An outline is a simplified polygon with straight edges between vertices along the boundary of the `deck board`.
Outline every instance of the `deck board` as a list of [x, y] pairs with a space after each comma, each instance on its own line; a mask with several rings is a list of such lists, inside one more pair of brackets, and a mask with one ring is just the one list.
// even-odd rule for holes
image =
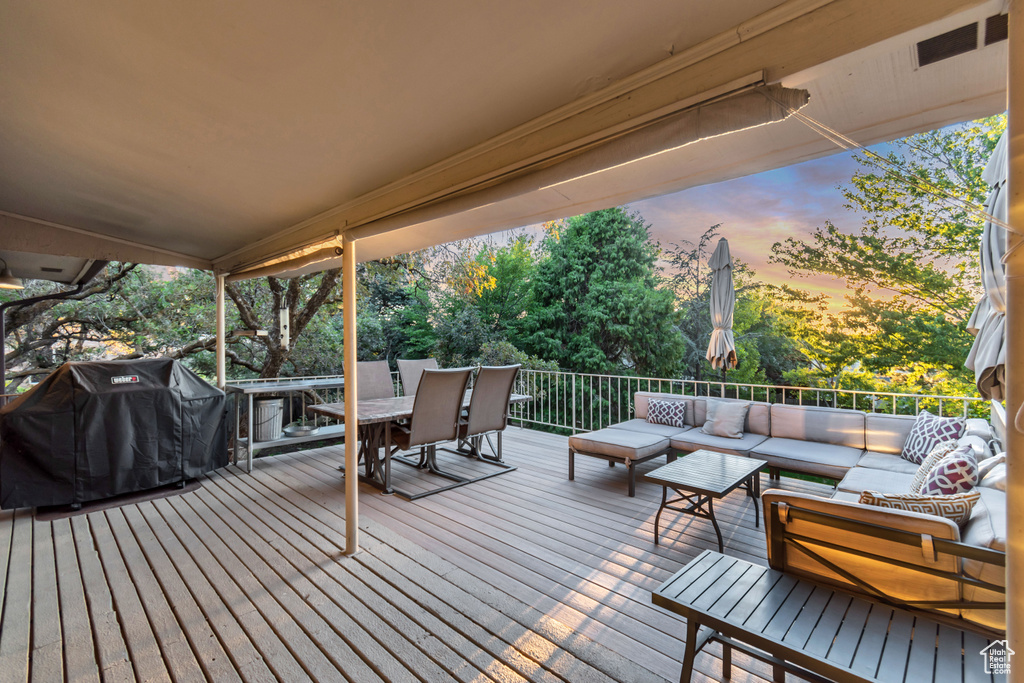
[[[638, 477], [636, 498], [626, 497], [626, 470], [593, 458], [577, 458], [575, 481], [567, 481], [567, 438], [511, 427], [503, 440], [505, 459], [518, 470], [412, 502], [361, 485], [361, 554], [345, 558], [343, 449], [336, 445], [256, 460], [251, 475], [231, 466], [203, 478], [201, 488], [175, 496], [51, 521], [38, 521], [28, 510], [0, 513], [0, 662], [3, 681], [270, 681], [475, 681], [567, 683], [661, 683], [678, 679], [685, 629], [684, 620], [651, 604], [651, 591], [717, 540], [710, 521], [665, 514], [660, 545], [654, 546], [653, 525], [661, 488]], [[728, 555], [761, 564], [765, 563], [764, 531], [754, 527], [753, 502], [740, 490], [715, 503]], [[397, 462], [394, 477], [400, 488], [419, 492], [449, 482]], [[771, 667], [737, 653], [732, 676], [737, 683], [771, 680]], [[698, 655], [694, 680], [721, 680], [720, 646]], [[444, 451], [438, 455], [443, 468], [476, 476], [494, 467]], [[828, 495], [830, 487], [786, 478], [781, 485], [790, 490]], [[800, 637], [823, 625], [797, 622]], [[640, 465], [639, 476], [663, 464], [660, 459]], [[794, 614], [779, 614], [780, 628], [793, 621]], [[709, 601], [728, 601], [729, 594], [715, 595]]]

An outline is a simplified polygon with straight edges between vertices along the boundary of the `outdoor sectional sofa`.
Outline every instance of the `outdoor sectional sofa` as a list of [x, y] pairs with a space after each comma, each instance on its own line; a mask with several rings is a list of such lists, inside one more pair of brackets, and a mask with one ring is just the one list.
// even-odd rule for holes
[[[784, 503], [799, 507], [810, 507], [835, 517], [920, 534], [926, 547], [931, 538], [943, 538], [976, 547], [1005, 552], [1007, 535], [1006, 492], [986, 479], [977, 488], [981, 495], [968, 520], [962, 527], [939, 517], [859, 504], [860, 492], [906, 493], [918, 466], [899, 456], [916, 418], [912, 416], [873, 414], [846, 409], [751, 402], [740, 439], [711, 436], [700, 431], [707, 415], [707, 399], [640, 391], [634, 395], [635, 418], [599, 431], [570, 437], [570, 459], [576, 454], [593, 455], [628, 465], [631, 482], [635, 474], [633, 464], [665, 453], [672, 460], [676, 454], [704, 449], [767, 460], [771, 476], [777, 477], [779, 470], [802, 472], [839, 480], [831, 499], [773, 490], [764, 493], [764, 503]], [[646, 422], [648, 403], [652, 399], [685, 402], [685, 427], [674, 427]], [[993, 435], [987, 420], [968, 418], [966, 432], [958, 442], [971, 445], [979, 461], [992, 456], [990, 445]], [[958, 568], [966, 576], [1004, 587], [1003, 568], [964, 559]], [[1004, 611], [957, 609], [957, 617], [997, 632], [1005, 629]], [[967, 602], [1001, 601], [1003, 596], [965, 585], [959, 598]], [[599, 453], [603, 439], [617, 431], [630, 432], [638, 436], [618, 440], [619, 447]], [[631, 441], [644, 444], [641, 457], [631, 459], [626, 446]], [[819, 527], [816, 532], [827, 535], [836, 532]], [[947, 584], [937, 591], [947, 598]]]

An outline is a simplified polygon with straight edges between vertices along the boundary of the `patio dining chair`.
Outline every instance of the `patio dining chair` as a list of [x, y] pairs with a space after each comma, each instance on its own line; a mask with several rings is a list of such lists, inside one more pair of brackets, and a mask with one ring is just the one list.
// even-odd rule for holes
[[400, 377], [404, 395], [409, 396], [414, 396], [417, 392], [417, 390], [423, 371], [427, 369], [438, 369], [437, 361], [433, 358], [411, 360], [403, 359], [397, 359], [397, 365]]
[[[460, 424], [459, 439], [468, 445], [472, 456], [489, 462], [502, 463], [501, 438], [507, 423], [509, 402], [517, 374], [522, 365], [517, 364], [507, 366], [481, 367], [475, 381], [468, 413], [468, 419]], [[482, 449], [483, 441], [486, 436], [494, 457], [484, 456]], [[491, 434], [496, 435], [497, 447], [490, 443]]]
[[357, 363], [358, 399], [365, 400], [384, 398], [393, 398], [396, 394], [389, 366], [387, 361], [364, 361]]
[[419, 463], [401, 458], [394, 459], [447, 476], [438, 470], [436, 464], [436, 448], [438, 444], [454, 440], [458, 434], [462, 404], [472, 368], [461, 368], [448, 370], [424, 370], [420, 379], [418, 391], [415, 397], [412, 413], [408, 426], [396, 425], [392, 427], [392, 442], [401, 450], [411, 450], [418, 447], [420, 452]]

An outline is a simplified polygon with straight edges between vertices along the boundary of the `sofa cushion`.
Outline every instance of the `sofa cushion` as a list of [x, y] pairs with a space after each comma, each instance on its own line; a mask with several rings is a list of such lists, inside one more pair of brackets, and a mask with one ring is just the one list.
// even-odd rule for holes
[[957, 444], [964, 446], [969, 446], [980, 464], [984, 460], [990, 459], [994, 454], [987, 441], [978, 436], [967, 434], [958, 439]]
[[980, 479], [979, 486], [993, 488], [1005, 492], [1006, 490], [1006, 479], [1007, 473], [1006, 469], [1005, 454], [1000, 455], [990, 459], [993, 463], [990, 466], [988, 461], [983, 462], [979, 467], [979, 475]]
[[916, 416], [906, 415], [893, 415], [869, 413], [866, 416], [865, 429], [866, 449], [874, 452], [898, 455], [902, 452], [908, 436], [916, 420]]
[[[970, 519], [961, 532], [963, 542], [970, 545], [1005, 552], [1007, 539], [1006, 494], [1001, 491], [983, 486], [975, 489], [982, 497], [975, 507]], [[963, 573], [967, 576], [1000, 586], [1005, 586], [1005, 568], [972, 560], [963, 560]], [[1005, 610], [965, 609], [961, 612], [965, 620], [1001, 631], [1006, 629]], [[1005, 595], [997, 592], [965, 585], [963, 589], [964, 599], [979, 602], [1005, 602]]]
[[783, 439], [816, 442], [847, 447], [863, 451], [865, 447], [865, 412], [851, 410], [809, 406], [793, 406], [781, 404], [776, 404], [771, 406], [771, 436]]
[[965, 429], [964, 436], [976, 436], [986, 442], [991, 441], [995, 436], [991, 425], [988, 420], [981, 418], [966, 418], [965, 423]]
[[939, 443], [949, 440], [956, 440], [965, 434], [966, 422], [964, 418], [956, 417], [938, 417], [925, 410], [919, 413], [911, 430], [902, 451], [902, 457], [919, 465]]
[[986, 476], [999, 464], [1005, 463], [1006, 459], [1006, 453], [1000, 453], [984, 460], [979, 461], [979, 478], [983, 479]]
[[921, 486], [921, 493], [927, 495], [950, 495], [968, 492], [978, 484], [978, 464], [968, 447], [959, 447], [943, 458], [932, 467]]
[[690, 431], [693, 427], [677, 427], [666, 425], [651, 423], [644, 419], [638, 418], [609, 426], [610, 429], [620, 429], [662, 436], [671, 438], [672, 437]]
[[838, 479], [842, 478], [848, 470], [856, 466], [863, 453], [861, 449], [832, 444], [773, 437], [751, 449], [750, 455], [767, 461], [773, 467]]
[[704, 434], [733, 439], [740, 439], [744, 432], [744, 426], [749, 408], [749, 403], [718, 400], [708, 398], [706, 402], [706, 418], [701, 428]]
[[844, 476], [837, 486], [837, 490], [860, 493], [866, 490], [871, 490], [886, 493], [908, 493], [913, 479], [913, 474], [891, 472], [882, 470], [859, 467], [855, 467]]
[[857, 467], [869, 468], [893, 472], [914, 474], [917, 471], [918, 467], [900, 457], [898, 453], [894, 454], [879, 452], [865, 451], [861, 458], [857, 463]]
[[719, 452], [743, 456], [749, 456], [752, 448], [765, 441], [768, 437], [759, 434], [745, 433], [738, 439], [725, 438], [706, 434], [696, 428], [672, 437], [671, 442], [672, 447], [679, 450], [689, 452], [705, 448]]
[[693, 402], [693, 424], [698, 427], [703, 426], [707, 416], [707, 400], [741, 403], [749, 406], [744, 423], [743, 432], [757, 434], [766, 436], [770, 435], [770, 425], [771, 404], [763, 402], [724, 398], [695, 398]]
[[686, 407], [685, 424], [692, 426], [694, 415], [694, 399], [676, 394], [644, 391], [634, 393], [634, 417], [642, 419], [647, 419], [649, 402], [653, 399], [660, 400], [681, 401]]
[[644, 458], [665, 450], [669, 445], [669, 439], [663, 436], [621, 429], [607, 428], [588, 433], [569, 436], [569, 447], [576, 452], [611, 456], [629, 460]]
[[861, 504], [932, 515], [947, 519], [959, 525], [964, 525], [969, 520], [972, 510], [980, 498], [980, 494], [975, 491], [946, 495], [932, 495], [908, 493], [881, 493], [869, 490], [861, 493], [859, 500]]

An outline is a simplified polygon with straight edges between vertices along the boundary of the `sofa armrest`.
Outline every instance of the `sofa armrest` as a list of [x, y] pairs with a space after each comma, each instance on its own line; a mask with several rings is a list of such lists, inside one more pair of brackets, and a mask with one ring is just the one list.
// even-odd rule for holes
[[962, 592], [960, 582], [960, 558], [935, 551], [935, 542], [960, 540], [958, 526], [949, 520], [924, 514], [874, 507], [778, 490], [769, 490], [763, 494], [769, 562], [772, 568], [902, 605], [936, 609], [958, 617]]

